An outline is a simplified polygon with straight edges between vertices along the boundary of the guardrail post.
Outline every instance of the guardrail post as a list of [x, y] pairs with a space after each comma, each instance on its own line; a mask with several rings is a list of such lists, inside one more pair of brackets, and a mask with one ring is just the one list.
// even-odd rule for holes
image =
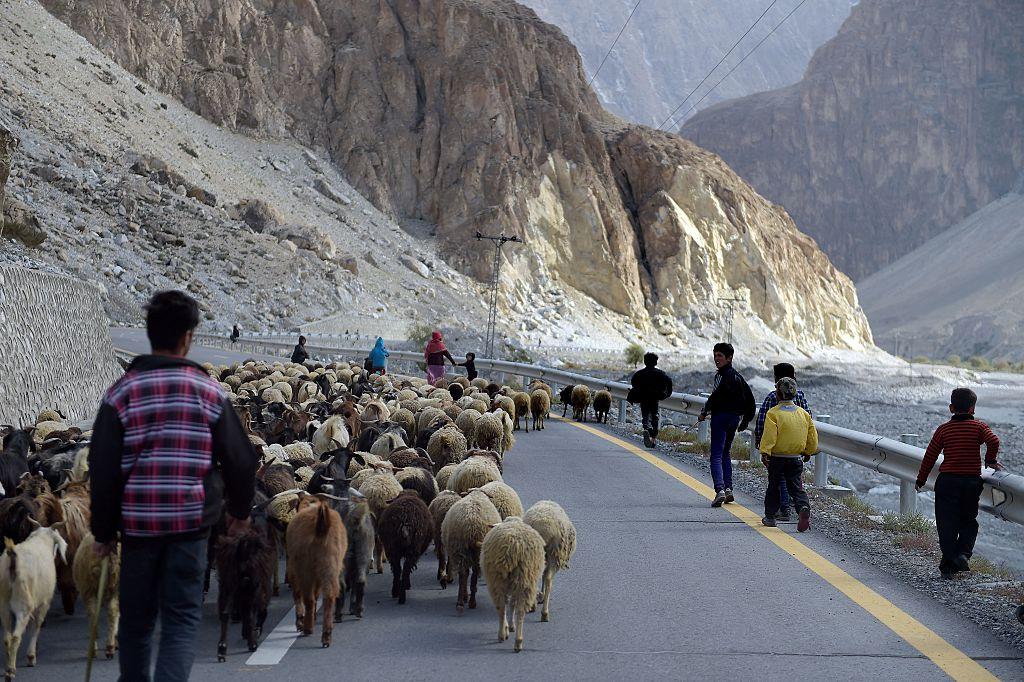
[[[710, 422], [708, 418], [698, 423], [697, 436], [698, 442], [703, 443], [710, 443], [710, 433], [709, 435]], [[711, 395], [703, 392], [699, 394], [705, 398]]]
[[[824, 489], [828, 484], [828, 477], [829, 461], [827, 453], [823, 452], [819, 452], [815, 457], [814, 468], [814, 486], [819, 489]], [[819, 415], [816, 420], [825, 423], [831, 423], [831, 415]]]
[[627, 408], [627, 401], [624, 399], [620, 399], [618, 402], [618, 424], [626, 424]]
[[[900, 479], [900, 513], [904, 515], [916, 513], [917, 494], [915, 488], [915, 482]], [[907, 444], [916, 446], [919, 438], [919, 434], [901, 434], [900, 441]]]

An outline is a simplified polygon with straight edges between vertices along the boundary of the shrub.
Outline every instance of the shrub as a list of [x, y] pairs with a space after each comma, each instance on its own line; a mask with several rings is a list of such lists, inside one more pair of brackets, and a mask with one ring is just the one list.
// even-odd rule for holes
[[958, 367], [962, 364], [962, 360], [960, 356], [955, 354], [951, 354], [946, 361], [950, 365], [955, 366], [953, 367]]
[[992, 367], [990, 361], [986, 358], [979, 356], [973, 356], [967, 360], [969, 365], [973, 370], [986, 371], [991, 370]]
[[669, 426], [659, 430], [658, 440], [676, 443], [692, 443], [696, 441], [696, 434], [691, 431], [687, 431], [673, 426]]
[[407, 336], [407, 340], [412, 343], [418, 346], [425, 347], [427, 343], [430, 339], [435, 328], [431, 325], [421, 322], [416, 322], [409, 326]]
[[971, 568], [974, 572], [1002, 579], [1009, 580], [1014, 578], [1013, 572], [1004, 565], [998, 565], [986, 558], [976, 555], [969, 562]]
[[915, 357], [910, 361], [914, 364], [931, 364], [931, 359], [926, 356], [920, 355]]
[[896, 539], [895, 544], [905, 551], [912, 552], [930, 552], [935, 550], [937, 544], [934, 536], [931, 533], [923, 534], [910, 533], [901, 535]]
[[865, 515], [877, 515], [877, 510], [870, 504], [855, 495], [849, 495], [841, 498], [841, 503], [854, 513]]
[[887, 512], [883, 514], [882, 529], [888, 532], [908, 534], [931, 534], [934, 527], [931, 521], [919, 513], [904, 514], [900, 514], [892, 512]]
[[627, 363], [635, 367], [642, 362], [645, 352], [644, 348], [637, 343], [633, 342], [626, 347], [624, 351], [625, 359]]
[[994, 364], [994, 369], [998, 371], [1005, 372], [1011, 370], [1011, 365], [1008, 361], [1004, 359], [999, 361]]

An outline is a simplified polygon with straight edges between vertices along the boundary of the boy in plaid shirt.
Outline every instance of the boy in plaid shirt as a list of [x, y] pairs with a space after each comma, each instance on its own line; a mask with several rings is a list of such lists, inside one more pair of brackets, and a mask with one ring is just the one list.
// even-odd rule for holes
[[[776, 391], [772, 390], [765, 398], [757, 414], [754, 436], [754, 447], [760, 449], [761, 440], [763, 435], [766, 416], [769, 410], [779, 403]], [[780, 501], [780, 507], [775, 517], [776, 521], [786, 522], [790, 521], [790, 499], [785, 481], [781, 480], [779, 485]], [[792, 364], [786, 363], [779, 363], [773, 367], [775, 383], [785, 377], [795, 379], [795, 370]], [[793, 402], [813, 417], [802, 390], [798, 390]]]

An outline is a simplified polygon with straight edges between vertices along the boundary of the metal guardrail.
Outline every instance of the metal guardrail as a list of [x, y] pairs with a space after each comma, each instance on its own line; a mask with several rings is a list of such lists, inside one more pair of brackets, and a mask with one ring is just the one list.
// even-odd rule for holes
[[[915, 494], [913, 488], [924, 454], [924, 449], [886, 437], [865, 433], [815, 420], [822, 457], [835, 457], [896, 478], [901, 481], [901, 498]], [[476, 368], [531, 379], [541, 379], [554, 387], [581, 384], [596, 390], [607, 389], [618, 402], [620, 423], [625, 421], [627, 395], [630, 387], [626, 384], [546, 367], [492, 359], [476, 358]], [[1024, 525], [1024, 476], [1012, 473], [985, 470], [981, 509], [999, 518]], [[676, 392], [660, 404], [665, 411], [697, 416], [706, 402], [706, 397]], [[292, 334], [289, 341], [280, 341], [266, 337], [243, 337], [233, 347], [237, 349], [252, 348], [252, 352], [273, 354], [282, 350], [291, 351], [296, 335]], [[361, 359], [368, 354], [369, 348], [352, 348], [320, 343], [311, 337], [306, 347], [312, 355]], [[421, 352], [390, 351], [391, 361], [422, 363], [424, 359]], [[212, 342], [229, 348], [233, 345], [223, 336], [196, 334], [196, 340]], [[927, 488], [933, 489], [941, 460], [941, 456], [927, 482]], [[909, 504], [904, 505], [901, 499], [901, 509], [912, 508]]]

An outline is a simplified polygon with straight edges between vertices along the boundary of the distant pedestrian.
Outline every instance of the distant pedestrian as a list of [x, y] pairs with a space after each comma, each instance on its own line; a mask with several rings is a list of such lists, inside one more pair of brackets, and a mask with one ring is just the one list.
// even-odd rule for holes
[[783, 376], [776, 384], [775, 394], [779, 403], [767, 411], [762, 438], [761, 460], [768, 470], [768, 484], [765, 496], [765, 515], [761, 522], [766, 526], [775, 527], [780, 505], [780, 485], [785, 485], [798, 512], [798, 532], [805, 532], [810, 527], [810, 513], [809, 500], [802, 482], [803, 466], [818, 450], [818, 436], [810, 414], [795, 403], [798, 391], [795, 379]]
[[714, 379], [714, 389], [699, 417], [699, 421], [704, 421], [711, 414], [710, 434], [711, 438], [711, 471], [716, 494], [711, 506], [718, 507], [735, 501], [732, 488], [731, 448], [736, 432], [745, 430], [755, 416], [755, 403], [752, 392], [745, 380], [733, 366], [734, 348], [730, 343], [717, 343], [713, 349], [713, 359], [718, 370]]
[[308, 360], [309, 354], [305, 346], [307, 340], [305, 336], [299, 335], [298, 342], [295, 347], [291, 356], [291, 362], [301, 364]]
[[460, 366], [466, 366], [467, 378], [471, 381], [479, 376], [475, 366], [475, 353], [469, 351], [466, 355], [466, 361], [462, 363], [456, 363]]
[[444, 367], [446, 358], [454, 365], [456, 364], [454, 359], [444, 344], [442, 335], [440, 331], [435, 330], [427, 344], [424, 352], [427, 368], [427, 379], [429, 383], [434, 384], [439, 380], [444, 378], [445, 372]]
[[374, 347], [370, 352], [369, 356], [370, 366], [370, 373], [386, 374], [387, 368], [387, 359], [390, 354], [386, 348], [383, 338], [378, 336]]
[[944, 455], [935, 484], [935, 518], [942, 557], [939, 567], [942, 578], [952, 578], [956, 573], [968, 571], [979, 528], [977, 520], [980, 496], [983, 488], [981, 450], [981, 444], [986, 444], [985, 466], [997, 471], [1003, 468], [997, 460], [1000, 440], [985, 423], [974, 418], [977, 396], [971, 389], [957, 388], [951, 394], [949, 409], [953, 415], [951, 419], [937, 428], [927, 449], [917, 477], [916, 488], [921, 492], [940, 453]]
[[[146, 323], [153, 354], [136, 357], [121, 378], [107, 390], [96, 416], [89, 456], [91, 511], [90, 526], [99, 556], [112, 556], [119, 532], [122, 545], [119, 594], [120, 613], [119, 640], [120, 680], [187, 681], [194, 659], [201, 616], [209, 530], [225, 509], [229, 535], [247, 529], [258, 459], [230, 401], [202, 367], [186, 358], [199, 320], [198, 304], [179, 290], [156, 293], [147, 306]], [[154, 673], [152, 637], [160, 618], [160, 638]]]
[[240, 336], [240, 332], [239, 328], [236, 323], [233, 327], [230, 338], [233, 345], [238, 340]]
[[[759, 408], [756, 420], [753, 443], [755, 447], [759, 449], [764, 429], [764, 425], [767, 413], [770, 409], [779, 403], [776, 391], [772, 390], [766, 397]], [[790, 498], [785, 480], [780, 480], [779, 487], [780, 501], [779, 510], [775, 517], [775, 521], [790, 522]], [[787, 377], [795, 379], [795, 369], [791, 363], [779, 363], [774, 366], [774, 379], [777, 384], [780, 379]], [[813, 416], [807, 402], [803, 391], [798, 389], [793, 402]]]
[[650, 352], [644, 355], [643, 359], [645, 367], [634, 373], [630, 380], [631, 388], [628, 396], [630, 401], [640, 405], [645, 447], [654, 448], [659, 431], [659, 403], [672, 395], [673, 387], [671, 378], [663, 370], [656, 368], [659, 358], [657, 354]]

